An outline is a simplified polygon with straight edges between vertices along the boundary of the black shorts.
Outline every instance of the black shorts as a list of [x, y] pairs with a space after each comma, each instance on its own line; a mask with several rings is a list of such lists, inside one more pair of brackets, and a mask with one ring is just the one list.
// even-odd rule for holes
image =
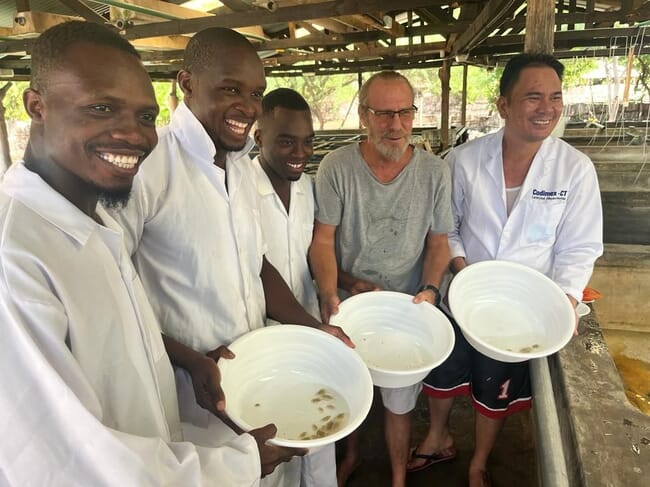
[[467, 341], [453, 319], [449, 318], [453, 325], [456, 339], [453, 351], [445, 362], [430, 372], [424, 380], [423, 392], [431, 397], [444, 398], [470, 394], [475, 409], [485, 416], [495, 419], [503, 418], [516, 412], [530, 408], [532, 403], [528, 361], [515, 363], [501, 362], [487, 357], [474, 349]]

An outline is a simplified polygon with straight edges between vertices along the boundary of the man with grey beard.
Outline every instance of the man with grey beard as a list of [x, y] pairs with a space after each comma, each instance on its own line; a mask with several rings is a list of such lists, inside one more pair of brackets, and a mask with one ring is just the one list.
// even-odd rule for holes
[[[369, 133], [366, 141], [338, 149], [327, 155], [320, 164], [315, 186], [317, 209], [310, 260], [320, 294], [320, 306], [323, 322], [328, 323], [331, 315], [336, 314], [341, 297], [382, 289], [414, 294], [414, 302], [439, 303], [440, 295], [438, 289], [450, 259], [447, 235], [453, 228], [451, 209], [451, 187], [448, 167], [441, 159], [409, 144], [416, 111], [413, 88], [405, 77], [397, 72], [386, 71], [375, 74], [364, 83], [359, 94], [359, 117]], [[386, 439], [391, 462], [393, 487], [404, 487], [409, 448], [410, 412], [414, 407], [422, 384], [410, 387], [397, 389], [380, 389], [386, 412]], [[346, 456], [339, 466], [339, 486], [343, 485], [359, 461], [356, 434], [348, 440]]]

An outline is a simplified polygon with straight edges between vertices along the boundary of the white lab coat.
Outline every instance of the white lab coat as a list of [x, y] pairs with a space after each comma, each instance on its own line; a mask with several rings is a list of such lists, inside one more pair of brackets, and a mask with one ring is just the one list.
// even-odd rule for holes
[[543, 273], [555, 281], [565, 292], [579, 301], [591, 275], [595, 261], [603, 253], [602, 232], [602, 213], [599, 187], [595, 168], [589, 158], [563, 141], [554, 137], [545, 139], [534, 159], [510, 215], [506, 214], [506, 200], [502, 158], [503, 129], [454, 149], [448, 156], [452, 171], [453, 190], [451, 195], [456, 229], [448, 236], [452, 257], [465, 257], [468, 264], [486, 260], [500, 259], [522, 263]]
[[[318, 299], [308, 262], [308, 251], [313, 237], [314, 207], [313, 182], [309, 175], [303, 174], [299, 180], [290, 183], [290, 203], [288, 212], [273, 187], [266, 173], [260, 164], [258, 156], [250, 164], [246, 166], [251, 178], [259, 194], [261, 225], [267, 249], [266, 258], [277, 269], [300, 303], [309, 313], [320, 321], [320, 313]], [[332, 443], [302, 458], [301, 475], [301, 487], [337, 487], [335, 451], [335, 447]], [[274, 325], [278, 323], [268, 317], [267, 324]], [[296, 459], [291, 462], [300, 461]]]
[[226, 486], [259, 485], [260, 462], [255, 439], [245, 434], [220, 448], [202, 448], [182, 440], [172, 368], [166, 355], [157, 323], [124, 247], [120, 228], [100, 206], [97, 211], [106, 226], [98, 224], [18, 162], [8, 170], [0, 188], [0, 338], [0, 481], [13, 486], [105, 486], [122, 485], [155, 486], [165, 485], [186, 486], [211, 485]]
[[259, 208], [261, 226], [267, 250], [265, 255], [268, 261], [276, 268], [300, 303], [311, 315], [320, 320], [319, 304], [307, 257], [313, 234], [314, 218], [314, 209], [313, 182], [309, 175], [303, 174], [299, 180], [291, 182], [290, 191], [290, 205], [288, 213], [259, 162], [258, 156], [246, 167], [251, 179], [254, 183], [259, 195]]
[[[260, 276], [263, 256], [266, 250], [260, 225], [258, 194], [243, 167], [252, 163], [247, 154], [254, 144], [250, 139], [243, 151], [227, 153], [226, 172], [214, 164], [215, 146], [202, 125], [185, 104], [181, 103], [174, 112], [170, 125], [160, 130], [158, 144], [142, 165], [134, 181], [131, 198], [127, 207], [111, 213], [124, 229], [126, 243], [163, 332], [178, 341], [202, 353], [227, 345], [245, 333], [264, 326], [266, 315], [264, 292]], [[218, 427], [216, 418], [208, 411], [198, 406], [189, 374], [183, 369], [175, 368], [181, 419], [201, 428]], [[262, 485], [298, 485], [298, 471], [283, 464], [263, 480]], [[227, 441], [236, 435], [227, 428], [218, 428], [219, 441]]]

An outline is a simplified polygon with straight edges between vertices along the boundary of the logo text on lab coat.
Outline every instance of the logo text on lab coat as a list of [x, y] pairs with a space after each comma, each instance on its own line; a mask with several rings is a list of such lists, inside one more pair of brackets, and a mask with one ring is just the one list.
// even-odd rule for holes
[[551, 200], [566, 200], [568, 191], [566, 190], [560, 190], [552, 191], [541, 189], [533, 189], [532, 194], [532, 199]]

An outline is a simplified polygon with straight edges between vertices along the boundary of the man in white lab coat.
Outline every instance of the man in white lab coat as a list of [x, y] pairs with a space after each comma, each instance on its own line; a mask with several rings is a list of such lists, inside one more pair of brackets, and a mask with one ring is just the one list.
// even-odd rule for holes
[[[318, 298], [307, 259], [312, 239], [314, 212], [313, 180], [303, 170], [312, 156], [314, 133], [310, 108], [302, 96], [295, 91], [287, 88], [278, 88], [265, 95], [262, 102], [262, 111], [254, 137], [261, 153], [246, 167], [259, 194], [261, 228], [267, 247], [266, 257], [282, 276], [298, 300], [313, 317], [320, 317]], [[302, 458], [301, 487], [337, 487], [334, 443]]]
[[[221, 415], [225, 404], [218, 387], [217, 359], [232, 357], [225, 347], [247, 332], [264, 326], [267, 316], [284, 323], [293, 323], [316, 327], [349, 341], [340, 328], [324, 324], [304, 310], [278, 272], [265, 258], [266, 246], [261, 232], [258, 193], [243, 166], [252, 164], [248, 154], [253, 145], [248, 133], [261, 112], [261, 103], [266, 84], [263, 65], [253, 45], [238, 32], [224, 28], [209, 28], [194, 35], [186, 47], [182, 69], [178, 75], [178, 83], [183, 92], [183, 101], [173, 113], [170, 124], [159, 131], [159, 143], [144, 163], [134, 183], [132, 196], [127, 207], [112, 214], [124, 229], [126, 242], [163, 332], [165, 343], [176, 373], [181, 419], [203, 429], [214, 421], [214, 414]], [[297, 485], [300, 473], [281, 469], [265, 480], [266, 485]], [[219, 434], [225, 440], [236, 435], [224, 427]]]
[[[449, 157], [452, 170], [455, 229], [450, 235], [451, 269], [455, 274], [467, 265], [484, 260], [499, 259], [522, 263], [549, 276], [563, 289], [575, 308], [592, 273], [595, 261], [602, 253], [602, 218], [599, 187], [595, 170], [589, 158], [563, 141], [551, 136], [563, 108], [561, 80], [564, 66], [550, 55], [521, 54], [507, 64], [500, 82], [499, 110], [506, 126], [495, 134], [485, 136], [452, 151]], [[528, 362], [507, 364], [489, 359], [470, 347], [458, 332], [457, 344], [450, 358], [426, 378], [424, 391], [429, 395], [431, 425], [428, 434], [418, 447], [410, 464], [413, 471], [453, 456], [453, 440], [448, 428], [449, 411], [456, 395], [471, 393], [476, 412], [476, 445], [469, 469], [470, 487], [490, 485], [486, 462], [507, 416], [530, 407], [531, 399]]]
[[22, 99], [32, 122], [25, 159], [9, 168], [0, 186], [0, 372], [0, 485], [77, 486], [121, 485], [128, 486], [255, 486], [261, 477], [297, 452], [264, 445], [275, 429], [271, 426], [236, 437], [217, 448], [198, 446], [182, 436], [172, 368], [164, 348], [158, 324], [124, 247], [121, 229], [103, 208], [122, 205], [128, 199], [134, 175], [157, 141], [155, 124], [158, 108], [151, 83], [135, 49], [121, 37], [103, 26], [86, 22], [69, 22], [52, 27], [38, 38], [32, 50], [32, 80]]

